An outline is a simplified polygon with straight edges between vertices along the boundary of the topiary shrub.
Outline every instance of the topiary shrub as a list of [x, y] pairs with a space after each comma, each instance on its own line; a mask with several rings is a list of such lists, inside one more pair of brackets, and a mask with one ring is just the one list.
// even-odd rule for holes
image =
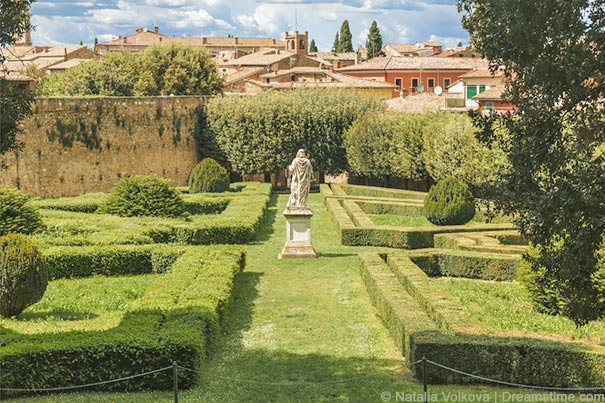
[[424, 201], [424, 216], [431, 222], [437, 225], [461, 225], [466, 223], [474, 217], [475, 213], [475, 206], [474, 199], [467, 185], [453, 177], [449, 177], [440, 181], [431, 188]]
[[30, 234], [43, 228], [42, 219], [37, 209], [28, 204], [29, 197], [15, 189], [3, 185], [0, 189], [0, 235], [5, 235], [12, 232]]
[[105, 203], [100, 207], [99, 211], [103, 213], [115, 214], [123, 217], [142, 216], [175, 217], [183, 216], [186, 210], [184, 202], [177, 191], [169, 186], [169, 182], [152, 174], [151, 176], [136, 176], [124, 178], [117, 183], [112, 193], [107, 199]]
[[0, 315], [6, 317], [14, 316], [20, 313], [26, 308], [40, 300], [46, 290], [48, 279], [47, 270], [40, 252], [32, 241], [24, 235], [11, 233], [0, 237]]
[[191, 172], [188, 182], [190, 193], [213, 192], [224, 192], [228, 190], [230, 184], [228, 171], [212, 158], [205, 158], [195, 166]]

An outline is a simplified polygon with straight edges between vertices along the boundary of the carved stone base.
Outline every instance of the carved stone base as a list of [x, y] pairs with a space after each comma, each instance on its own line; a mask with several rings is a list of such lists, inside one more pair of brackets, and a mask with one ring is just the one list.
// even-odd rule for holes
[[299, 209], [286, 209], [283, 213], [286, 218], [287, 224], [287, 237], [285, 245], [278, 257], [279, 259], [298, 258], [317, 258], [318, 256], [311, 243], [311, 219], [313, 215], [312, 211], [307, 208], [301, 208]]

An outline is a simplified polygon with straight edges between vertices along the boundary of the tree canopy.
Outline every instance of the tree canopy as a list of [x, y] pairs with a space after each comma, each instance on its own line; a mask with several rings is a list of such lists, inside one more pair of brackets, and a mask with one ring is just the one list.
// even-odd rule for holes
[[314, 39], [311, 39], [309, 47], [309, 52], [318, 52], [318, 48], [317, 47]]
[[343, 132], [359, 117], [368, 111], [382, 108], [381, 104], [371, 96], [344, 90], [322, 89], [303, 89], [292, 91], [262, 93], [253, 97], [232, 97], [216, 98], [210, 101], [206, 107], [208, 124], [220, 148], [224, 152], [233, 171], [240, 173], [273, 173], [288, 166], [296, 150], [303, 148], [307, 150], [314, 168], [321, 172], [337, 174], [347, 169], [346, 157], [343, 142]]
[[44, 95], [59, 95], [82, 96], [92, 95], [113, 96], [151, 96], [163, 94], [188, 95], [213, 95], [222, 92], [222, 80], [206, 49], [176, 42], [169, 42], [151, 46], [137, 55], [122, 53], [111, 53], [101, 59], [83, 63], [59, 76], [52, 76], [46, 80], [42, 91]]
[[[540, 272], [543, 283], [553, 284], [560, 312], [580, 324], [605, 316], [605, 286], [599, 284], [597, 269], [597, 252], [605, 230], [605, 0], [554, 0], [547, 2], [536, 0], [517, 1], [507, 0], [459, 0], [458, 6], [463, 15], [463, 25], [470, 32], [472, 44], [491, 61], [492, 70], [503, 65], [508, 80], [504, 97], [512, 101], [518, 108], [515, 113], [488, 119], [477, 119], [479, 124], [488, 129], [494, 122], [505, 125], [508, 133], [507, 152], [511, 167], [503, 176], [502, 186], [495, 189], [494, 196], [502, 210], [517, 214], [520, 229], [539, 248], [540, 253], [528, 257], [534, 271]], [[489, 144], [497, 137], [491, 130], [483, 130], [483, 140]]]
[[376, 21], [372, 21], [366, 41], [367, 57], [369, 59], [379, 56], [383, 56], [382, 48], [383, 46], [382, 37]]
[[[0, 156], [7, 152], [19, 149], [20, 145], [17, 136], [20, 131], [19, 122], [31, 112], [31, 101], [34, 99], [27, 86], [14, 84], [16, 82], [9, 81], [4, 71], [0, 71]], [[14, 44], [16, 40], [31, 28], [28, 17], [29, 8], [33, 0], [24, 0], [20, 1], [0, 1], [0, 47], [5, 48]], [[4, 63], [5, 57], [0, 52], [0, 66]], [[4, 165], [0, 162], [0, 167]]]

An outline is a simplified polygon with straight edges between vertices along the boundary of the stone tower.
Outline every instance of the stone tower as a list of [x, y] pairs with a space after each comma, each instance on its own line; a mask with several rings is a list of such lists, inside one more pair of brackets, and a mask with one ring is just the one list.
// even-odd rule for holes
[[293, 32], [295, 33], [290, 34], [289, 32], [285, 32], [286, 51], [295, 53], [300, 54], [307, 54], [309, 45], [308, 40], [308, 31], [301, 35], [298, 31]]
[[28, 11], [26, 14], [26, 18], [27, 28], [22, 37], [18, 38], [15, 43], [15, 45], [20, 46], [30, 46], [32, 45], [31, 36], [30, 21], [31, 19], [31, 15]]

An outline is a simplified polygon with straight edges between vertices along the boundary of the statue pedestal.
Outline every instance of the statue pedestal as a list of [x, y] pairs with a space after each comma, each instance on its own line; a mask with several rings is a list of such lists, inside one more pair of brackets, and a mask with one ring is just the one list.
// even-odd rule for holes
[[287, 221], [287, 239], [284, 247], [278, 257], [279, 259], [300, 258], [317, 258], [318, 256], [311, 243], [311, 219], [313, 215], [312, 211], [306, 207], [301, 209], [286, 209], [283, 213]]

